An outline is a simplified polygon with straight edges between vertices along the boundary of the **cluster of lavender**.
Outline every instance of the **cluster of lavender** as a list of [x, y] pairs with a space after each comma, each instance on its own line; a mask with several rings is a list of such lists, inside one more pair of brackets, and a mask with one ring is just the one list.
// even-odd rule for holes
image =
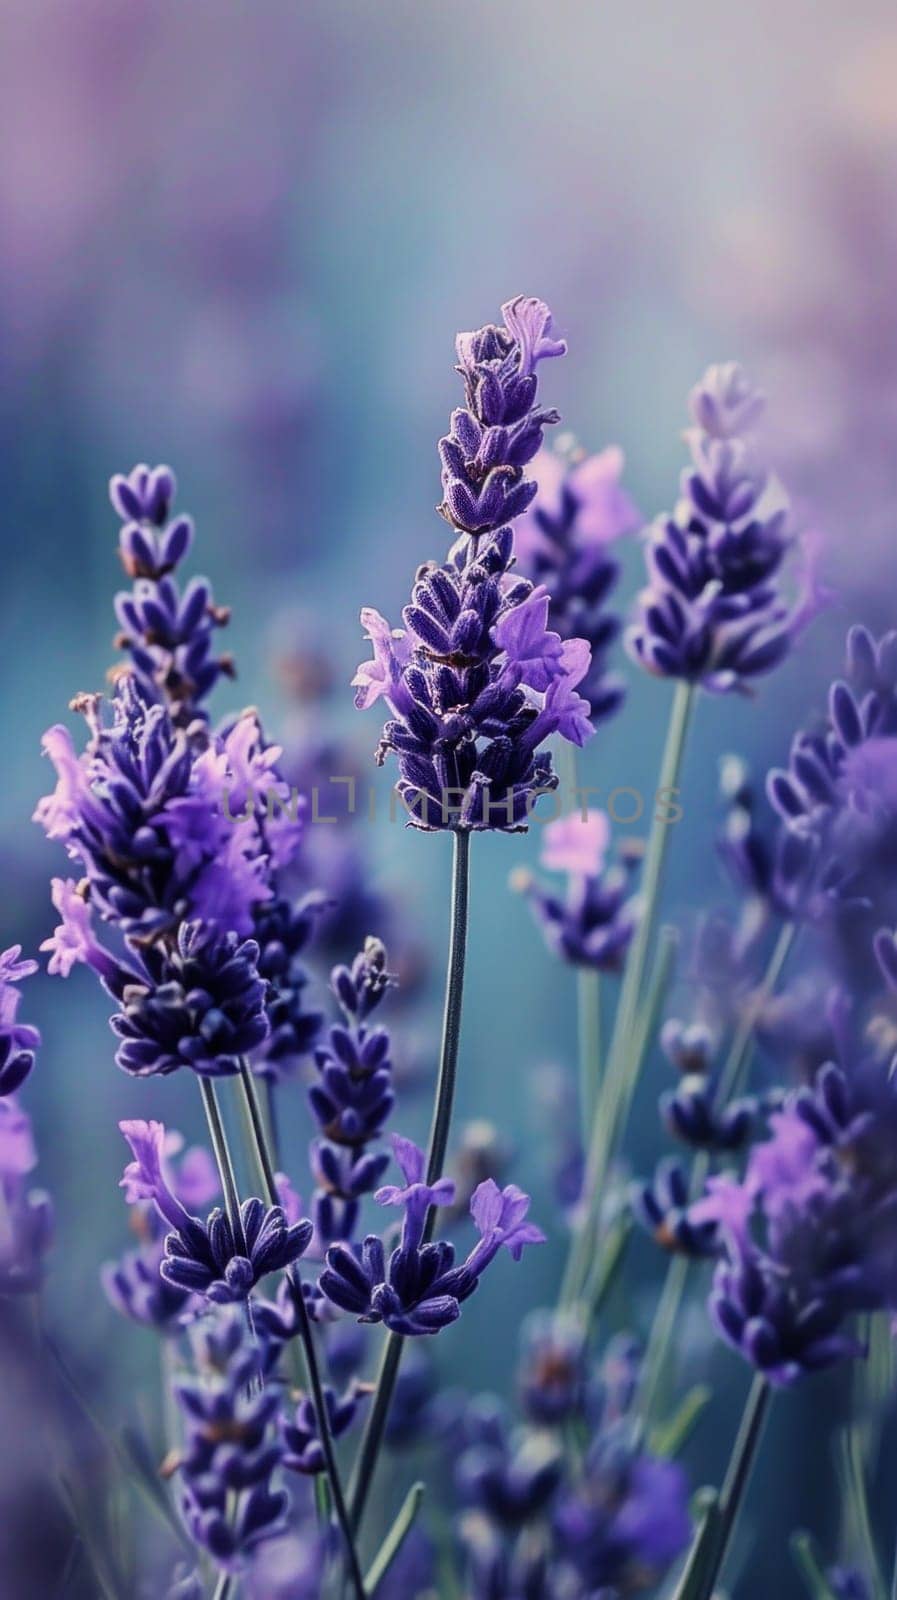
[[586, 638], [565, 638], [549, 627], [549, 592], [514, 574], [514, 536], [508, 520], [525, 510], [537, 491], [523, 471], [540, 446], [544, 427], [557, 417], [535, 404], [538, 360], [563, 353], [565, 345], [551, 336], [551, 315], [542, 302], [520, 298], [503, 306], [504, 323], [459, 336], [457, 350], [467, 403], [452, 414], [451, 433], [440, 442], [445, 497], [440, 509], [459, 535], [444, 564], [426, 563], [418, 572], [402, 630], [393, 630], [379, 613], [366, 608], [361, 619], [373, 647], [373, 660], [361, 664], [355, 678], [356, 706], [365, 710], [384, 697], [392, 716], [383, 729], [377, 761], [394, 754], [399, 770], [398, 790], [413, 825], [426, 830], [518, 830], [525, 827], [534, 802], [558, 783], [545, 743], [553, 733], [581, 747], [593, 733], [590, 704], [578, 690], [590, 668], [590, 648]]
[[[444, 1172], [461, 1025], [469, 834], [524, 830], [538, 796], [558, 785], [548, 739], [583, 745], [621, 699], [605, 668], [617, 625], [604, 608], [618, 573], [606, 544], [636, 524], [617, 453], [563, 460], [541, 449], [545, 427], [559, 419], [538, 402], [538, 362], [564, 352], [544, 303], [520, 297], [503, 306], [503, 322], [458, 337], [465, 397], [440, 445], [444, 516], [457, 536], [445, 562], [420, 567], [399, 631], [368, 609], [361, 616], [374, 650], [353, 679], [359, 708], [387, 701], [378, 759], [396, 756], [399, 792], [414, 827], [454, 835], [453, 915], [443, 1037], [429, 1150], [391, 1133], [400, 1182], [388, 1183], [385, 1139], [397, 1102], [393, 1039], [378, 1017], [394, 981], [383, 940], [367, 933], [358, 955], [330, 972], [339, 1019], [328, 1024], [308, 1003], [307, 953], [329, 893], [291, 894], [303, 828], [280, 757], [251, 711], [212, 727], [205, 701], [232, 664], [213, 649], [225, 617], [204, 579], [178, 586], [193, 527], [171, 513], [175, 483], [169, 469], [140, 467], [111, 485], [131, 589], [115, 602], [128, 659], [109, 697], [78, 696], [89, 734], [80, 754], [62, 726], [44, 739], [59, 780], [36, 814], [79, 871], [52, 884], [60, 925], [46, 945], [54, 973], [89, 965], [113, 1000], [117, 1063], [129, 1075], [156, 1079], [190, 1067], [200, 1084], [215, 1160], [151, 1119], [121, 1122], [132, 1156], [122, 1180], [138, 1243], [102, 1275], [112, 1305], [165, 1338], [181, 1420], [167, 1460], [199, 1567], [173, 1579], [172, 1596], [199, 1596], [210, 1565], [217, 1598], [342, 1594], [421, 1595], [442, 1581], [412, 1493], [364, 1579], [356, 1542], [380, 1448], [445, 1447], [460, 1508], [458, 1539], [439, 1558], [474, 1600], [614, 1600], [656, 1588], [690, 1540], [686, 1482], [670, 1430], [651, 1431], [659, 1357], [672, 1325], [668, 1287], [644, 1363], [625, 1333], [596, 1358], [595, 1315], [623, 1249], [609, 1249], [610, 1185], [664, 982], [650, 970], [670, 818], [655, 815], [646, 851], [610, 853], [610, 825], [601, 811], [558, 818], [544, 829], [542, 866], [567, 876], [565, 895], [516, 873], [550, 950], [580, 972], [581, 997], [601, 974], [623, 977], [607, 1061], [581, 1000], [583, 1083], [571, 1255], [559, 1310], [539, 1314], [524, 1333], [517, 1424], [493, 1404], [437, 1392], [421, 1347], [399, 1372], [405, 1340], [428, 1342], [449, 1327], [504, 1249], [515, 1259], [544, 1239], [524, 1191], [489, 1174], [483, 1148], [469, 1149], [464, 1191]], [[665, 1161], [634, 1197], [635, 1211], [666, 1251], [714, 1264], [709, 1313], [718, 1332], [758, 1373], [763, 1395], [865, 1351], [857, 1316], [897, 1311], [897, 1038], [888, 991], [897, 991], [897, 901], [893, 896], [897, 666], [896, 642], [852, 630], [847, 680], [833, 686], [827, 726], [795, 741], [788, 770], [770, 775], [768, 820], [740, 762], [723, 764], [726, 818], [719, 849], [739, 897], [737, 913], [704, 918], [692, 962], [692, 1014], [667, 1020], [659, 1041], [679, 1080], [661, 1096], [661, 1119], [694, 1162]], [[692, 395], [691, 466], [675, 513], [655, 525], [630, 651], [651, 673], [680, 680], [661, 783], [676, 794], [691, 689], [735, 690], [778, 665], [821, 598], [815, 587], [792, 607], [783, 598], [783, 569], [792, 543], [785, 502], [750, 441], [762, 404], [738, 367], [713, 367]], [[33, 969], [13, 951], [0, 959], [0, 1089], [10, 1288], [35, 1286], [47, 1237], [47, 1208], [23, 1190], [33, 1159], [29, 1129], [10, 1096], [28, 1075], [38, 1035], [17, 1022], [17, 980]], [[845, 933], [863, 978], [829, 1009], [828, 1037], [795, 1047], [773, 992], [799, 924], [846, 979]], [[709, 1600], [759, 1435], [763, 1399], [749, 1415], [722, 1501], [712, 1502], [687, 1559], [684, 1596]], [[314, 1126], [308, 1217], [276, 1149], [276, 1096], [303, 1065]], [[222, 1110], [227, 1079], [240, 1094], [261, 1195], [241, 1193]], [[789, 1082], [749, 1092], [748, 1072], [755, 1044], [803, 1063]], [[349, 1492], [334, 1446], [366, 1415]], [[365, 1380], [370, 1324], [388, 1333], [376, 1385]], [[477, 1237], [463, 1256], [448, 1235], [469, 1211]], [[398, 1222], [364, 1231], [369, 1200]], [[644, 854], [642, 894], [633, 894], [633, 864]]]
[[[87, 718], [88, 744], [79, 755], [67, 728], [55, 727], [43, 741], [59, 775], [56, 790], [39, 804], [36, 818], [79, 866], [80, 878], [53, 881], [53, 900], [62, 921], [47, 943], [51, 971], [66, 975], [80, 962], [92, 968], [115, 1001], [116, 1062], [130, 1076], [159, 1077], [190, 1067], [201, 1084], [218, 1168], [198, 1149], [175, 1161], [181, 1141], [156, 1120], [121, 1123], [133, 1156], [122, 1180], [138, 1239], [137, 1247], [103, 1270], [106, 1293], [120, 1311], [177, 1343], [193, 1324], [196, 1377], [175, 1390], [185, 1421], [185, 1441], [176, 1458], [183, 1516], [191, 1537], [225, 1575], [251, 1569], [259, 1545], [278, 1537], [285, 1523], [286, 1497], [271, 1485], [274, 1472], [298, 1460], [297, 1439], [285, 1436], [283, 1386], [275, 1375], [281, 1345], [267, 1334], [263, 1315], [249, 1344], [235, 1301], [253, 1329], [260, 1284], [280, 1274], [304, 1304], [295, 1265], [311, 1243], [314, 1224], [296, 1213], [292, 1195], [239, 1198], [215, 1086], [223, 1078], [279, 1080], [311, 1050], [323, 1020], [304, 1005], [307, 976], [301, 959], [314, 925], [318, 898], [292, 903], [281, 884], [302, 835], [301, 815], [278, 768], [280, 750], [266, 742], [255, 712], [243, 713], [212, 730], [204, 702], [230, 663], [212, 658], [212, 632], [226, 620], [202, 579], [179, 591], [175, 575], [193, 537], [188, 519], [168, 520], [175, 486], [169, 469], [140, 469], [111, 483], [112, 503], [126, 521], [119, 540], [123, 563], [135, 586], [115, 602], [130, 660], [116, 675], [111, 700], [81, 695], [73, 705]], [[305, 1431], [317, 1431], [319, 1455], [331, 1432], [305, 1400]], [[225, 1204], [207, 1209], [221, 1188]]]
[[787, 502], [757, 453], [751, 436], [765, 404], [737, 364], [710, 367], [689, 399], [693, 426], [686, 435], [692, 460], [682, 477], [680, 501], [674, 513], [656, 520], [646, 549], [650, 583], [639, 598], [638, 617], [626, 636], [632, 657], [653, 674], [701, 684], [708, 691], [725, 692], [740, 688], [780, 664], [820, 603], [808, 573], [808, 592], [792, 607], [782, 594], [782, 568], [790, 543]]
[[[639, 1425], [636, 1404], [640, 1367], [638, 1354], [628, 1336], [618, 1336], [597, 1356], [581, 1319], [569, 1313], [535, 1311], [523, 1326], [516, 1387], [518, 1416], [486, 1395], [448, 1405], [434, 1394], [429, 1369], [409, 1366], [397, 1391], [390, 1445], [404, 1454], [435, 1449], [453, 1464], [448, 1489], [457, 1500], [466, 1595], [475, 1600], [525, 1596], [537, 1600], [587, 1600], [594, 1595], [635, 1595], [654, 1589], [688, 1541], [687, 1480], [681, 1465], [652, 1452]], [[424, 1551], [415, 1558], [426, 1571]], [[427, 1576], [433, 1583], [432, 1555]]]
[[519, 569], [537, 585], [544, 585], [549, 595], [549, 623], [563, 638], [586, 637], [591, 649], [591, 665], [581, 685], [581, 693], [590, 703], [593, 723], [604, 722], [621, 707], [625, 689], [619, 677], [608, 674], [606, 658], [621, 629], [620, 618], [607, 608], [621, 569], [607, 547], [620, 536], [639, 527], [638, 510], [620, 483], [623, 467], [622, 451], [611, 447], [590, 457], [575, 449], [564, 454], [548, 449], [541, 450], [531, 466], [537, 481], [537, 494], [515, 528], [515, 547]]

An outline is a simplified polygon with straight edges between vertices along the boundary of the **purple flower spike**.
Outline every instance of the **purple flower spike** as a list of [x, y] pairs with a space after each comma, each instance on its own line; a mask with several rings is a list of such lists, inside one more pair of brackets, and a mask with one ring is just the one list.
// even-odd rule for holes
[[804, 574], [810, 589], [790, 606], [783, 597], [782, 567], [794, 540], [788, 529], [788, 505], [765, 466], [757, 458], [751, 434], [764, 404], [737, 366], [711, 367], [690, 398], [696, 425], [686, 436], [693, 461], [682, 477], [682, 499], [673, 515], [659, 518], [650, 531], [647, 548], [648, 586], [639, 597], [638, 616], [626, 639], [631, 656], [651, 673], [699, 684], [713, 693], [743, 690], [752, 679], [770, 672], [783, 660], [824, 599], [813, 573]]
[[439, 511], [457, 530], [475, 537], [493, 533], [527, 509], [537, 489], [524, 475], [524, 468], [540, 448], [544, 426], [558, 421], [557, 413], [536, 406], [536, 366], [539, 360], [564, 353], [566, 344], [551, 337], [551, 314], [544, 302], [519, 296], [502, 307], [505, 327], [488, 326], [457, 336], [458, 367], [465, 379], [466, 407], [453, 412], [450, 433], [439, 442], [444, 499]]
[[182, 592], [172, 575], [188, 553], [193, 541], [193, 522], [182, 516], [167, 522], [176, 488], [173, 472], [165, 466], [150, 469], [141, 464], [127, 476], [115, 476], [110, 483], [110, 500], [124, 523], [120, 536], [120, 555], [127, 575], [135, 582], [132, 590], [116, 596], [115, 607], [121, 630], [116, 643], [130, 654], [131, 667], [147, 701], [165, 703], [179, 727], [208, 716], [203, 703], [221, 677], [234, 675], [230, 657], [212, 655], [214, 632], [228, 621], [229, 613], [214, 604], [207, 580], [195, 577]]

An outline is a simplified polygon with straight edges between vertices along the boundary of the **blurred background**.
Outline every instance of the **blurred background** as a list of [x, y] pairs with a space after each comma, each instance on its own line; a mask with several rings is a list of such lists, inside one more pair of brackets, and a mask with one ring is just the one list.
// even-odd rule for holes
[[[51, 779], [38, 742], [78, 690], [99, 687], [111, 659], [112, 597], [120, 581], [106, 480], [139, 460], [171, 462], [199, 531], [194, 560], [234, 612], [228, 644], [238, 660], [237, 704], [257, 704], [299, 765], [310, 738], [349, 739], [380, 798], [380, 822], [359, 826], [374, 883], [394, 899], [405, 963], [421, 975], [401, 1033], [409, 1070], [431, 1074], [446, 918], [447, 844], [387, 823], [388, 777], [372, 767], [378, 720], [353, 713], [348, 682], [362, 653], [358, 607], [374, 604], [396, 621], [415, 565], [445, 549], [435, 443], [458, 396], [453, 334], [496, 316], [501, 301], [519, 292], [546, 297], [569, 344], [569, 358], [545, 371], [545, 393], [586, 448], [624, 447], [627, 486], [648, 519], [676, 498], [687, 392], [709, 360], [741, 359], [769, 394], [772, 455], [807, 524], [817, 529], [838, 602], [756, 702], [704, 702], [691, 752], [668, 904], [686, 926], [716, 881], [712, 842], [719, 756], [737, 748], [760, 773], [777, 760], [838, 667], [843, 629], [857, 617], [879, 628], [893, 620], [893, 512], [897, 482], [897, 19], [889, 0], [757, 0], [753, 3], [493, 0], [233, 4], [233, 0], [5, 0], [0, 9], [0, 330], [5, 367], [0, 409], [4, 781], [0, 790], [1, 947], [20, 940], [31, 954], [53, 925], [47, 880], [63, 864], [28, 818]], [[47, 1298], [83, 1372], [113, 1416], [150, 1387], [153, 1336], [119, 1322], [95, 1288], [98, 1264], [125, 1244], [118, 1116], [157, 1114], [198, 1133], [189, 1084], [127, 1082], [115, 1069], [102, 999], [83, 973], [30, 986], [28, 1016], [44, 1029], [43, 1059], [25, 1092], [60, 1221]], [[538, 838], [475, 841], [472, 948], [460, 1118], [490, 1118], [514, 1152], [514, 1174], [550, 1213], [554, 1149], [545, 1133], [575, 1067], [573, 975], [552, 963], [506, 879], [514, 865], [536, 862]], [[781, 1406], [764, 1464], [780, 1519], [754, 1555], [754, 1583], [780, 1571], [787, 1531], [800, 1521], [825, 1529], [833, 1480], [805, 1440], [826, 1384]], [[557, 1249], [489, 1286], [439, 1352], [448, 1375], [473, 1387], [505, 1384], [507, 1350], [493, 1332], [498, 1303], [512, 1334], [525, 1309], [554, 1291]], [[652, 791], [669, 692], [633, 679], [627, 711], [591, 743], [583, 766], [590, 784]], [[682, 1347], [738, 1408], [747, 1376], [693, 1317]], [[725, 1418], [696, 1435], [691, 1456], [696, 1477], [717, 1474], [726, 1445]], [[633, 1160], [653, 1158], [661, 1136], [649, 1098], [635, 1126]], [[296, 1184], [304, 1185], [304, 1125], [296, 1100]], [[424, 1129], [427, 1095], [408, 1102], [407, 1132]], [[639, 587], [640, 552], [631, 541], [625, 594]]]

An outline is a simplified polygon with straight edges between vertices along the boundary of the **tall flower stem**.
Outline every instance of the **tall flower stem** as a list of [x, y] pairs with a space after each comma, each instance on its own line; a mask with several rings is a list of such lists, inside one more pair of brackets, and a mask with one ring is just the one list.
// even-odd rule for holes
[[[750, 1066], [756, 1026], [764, 1006], [775, 990], [795, 941], [797, 931], [795, 923], [788, 922], [781, 929], [763, 979], [738, 1024], [718, 1082], [714, 1099], [716, 1107], [723, 1106], [740, 1091]], [[641, 1415], [649, 1421], [657, 1400], [676, 1321], [692, 1264], [691, 1258], [677, 1253], [670, 1262], [646, 1347], [639, 1396]], [[702, 1192], [709, 1169], [708, 1152], [701, 1151], [693, 1163], [690, 1185], [690, 1198], [695, 1201]]]
[[[321, 1444], [337, 1522], [343, 1538], [348, 1569], [357, 1600], [365, 1600], [364, 1583], [336, 1458], [312, 1328], [298, 1267], [294, 1265], [287, 1274], [296, 1311], [308, 1382], [315, 1413], [317, 1433]], [[240, 1082], [260, 1174], [269, 1205], [279, 1204], [275, 1173], [254, 1078], [248, 1062], [244, 1058], [240, 1064]]]
[[199, 1082], [214, 1155], [224, 1198], [226, 1211], [239, 1253], [246, 1255], [246, 1244], [240, 1208], [239, 1196], [234, 1167], [214, 1082], [211, 1078], [200, 1076]]
[[753, 1381], [718, 1500], [708, 1513], [692, 1545], [686, 1565], [673, 1596], [673, 1600], [711, 1600], [724, 1565], [732, 1535], [748, 1484], [773, 1394], [767, 1380], [758, 1373]]
[[[469, 915], [469, 865], [470, 833], [456, 830], [453, 835], [453, 860], [449, 946], [438, 1077], [428, 1148], [427, 1184], [434, 1185], [443, 1174], [456, 1085]], [[351, 1527], [356, 1533], [362, 1520], [381, 1447], [404, 1344], [404, 1337], [390, 1332], [384, 1347], [375, 1389], [350, 1484], [349, 1496]], [[436, 1218], [435, 1208], [429, 1208], [424, 1234], [425, 1241], [431, 1240]]]
[[600, 1083], [602, 1036], [601, 1007], [601, 981], [599, 972], [588, 968], [578, 968], [577, 973], [577, 993], [580, 1093], [580, 1111], [584, 1133], [584, 1138], [588, 1138], [596, 1115]]
[[[585, 1212], [577, 1246], [565, 1283], [565, 1298], [577, 1298], [593, 1251], [604, 1182], [617, 1144], [625, 1132], [625, 1120], [636, 1088], [649, 1038], [648, 1030], [639, 1027], [639, 1017], [661, 897], [672, 824], [666, 817], [666, 803], [655, 809], [647, 846], [641, 884], [641, 914], [626, 964], [598, 1108], [591, 1130], [584, 1184]], [[678, 787], [694, 701], [694, 685], [680, 681], [675, 689], [657, 789], [664, 799]]]
[[214, 1593], [214, 1600], [229, 1600], [229, 1597], [234, 1593], [233, 1584], [233, 1577], [224, 1571], [219, 1578]]

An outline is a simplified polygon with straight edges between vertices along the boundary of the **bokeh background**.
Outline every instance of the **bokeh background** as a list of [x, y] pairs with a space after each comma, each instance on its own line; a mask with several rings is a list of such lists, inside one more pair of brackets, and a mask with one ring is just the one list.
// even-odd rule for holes
[[[234, 612], [229, 641], [238, 661], [237, 703], [258, 705], [293, 753], [322, 732], [356, 741], [365, 772], [377, 738], [376, 717], [357, 718], [346, 686], [360, 654], [359, 606], [371, 603], [396, 618], [414, 566], [444, 548], [435, 442], [457, 397], [452, 338], [520, 291], [545, 296], [570, 344], [569, 358], [545, 373], [548, 396], [587, 449], [618, 441], [627, 454], [627, 485], [648, 517], [675, 498], [687, 391], [709, 360], [741, 358], [768, 391], [773, 455], [807, 525], [817, 528], [839, 601], [756, 701], [703, 705], [685, 783], [686, 820], [676, 838], [668, 908], [688, 926], [702, 897], [719, 893], [712, 843], [718, 756], [736, 748], [760, 771], [776, 760], [835, 670], [847, 621], [889, 625], [894, 616], [893, 521], [897, 474], [897, 99], [897, 20], [890, 0], [658, 1], [525, 0], [333, 0], [128, 0], [4, 0], [0, 8], [0, 270], [2, 550], [0, 722], [5, 755], [0, 796], [1, 946], [20, 940], [31, 953], [53, 924], [47, 882], [61, 862], [28, 818], [50, 778], [38, 741], [77, 690], [99, 686], [109, 663], [117, 569], [106, 479], [140, 459], [170, 461], [198, 526], [196, 561]], [[151, 1337], [118, 1323], [95, 1288], [98, 1264], [125, 1243], [118, 1116], [160, 1114], [198, 1132], [187, 1084], [131, 1084], [115, 1071], [102, 1001], [83, 973], [66, 983], [41, 979], [29, 1009], [46, 1035], [40, 1068], [26, 1090], [60, 1220], [48, 1304], [107, 1413], [135, 1405], [155, 1359]], [[472, 948], [460, 1118], [489, 1117], [515, 1152], [515, 1173], [549, 1210], [555, 1149], [547, 1133], [574, 1055], [573, 979], [551, 963], [506, 879], [513, 865], [536, 860], [538, 839], [476, 841]], [[808, 1436], [815, 1416], [840, 1400], [825, 1384], [781, 1407], [763, 1467], [777, 1513], [753, 1559], [753, 1582], [783, 1596], [784, 1538], [798, 1521], [831, 1527], [832, 1477]], [[447, 845], [381, 822], [363, 828], [372, 875], [399, 903], [403, 945], [437, 980], [446, 923]], [[448, 1375], [476, 1387], [507, 1384], [509, 1343], [526, 1308], [553, 1293], [560, 1247], [484, 1291], [440, 1351]], [[652, 789], [668, 697], [663, 686], [633, 681], [627, 712], [591, 743], [585, 765], [591, 784]], [[691, 1317], [681, 1341], [694, 1370], [710, 1370], [724, 1406], [693, 1441], [695, 1475], [716, 1474], [726, 1443], [725, 1395], [739, 1406], [746, 1376]], [[409, 1065], [432, 1072], [438, 983], [424, 980], [401, 1025]], [[309, 659], [324, 656], [334, 691], [316, 707], [296, 693]], [[659, 1140], [649, 1094], [636, 1119], [633, 1158], [649, 1159]], [[297, 1100], [294, 1162], [301, 1187], [305, 1135]], [[409, 1130], [426, 1122], [426, 1096], [408, 1101]], [[627, 594], [638, 586], [639, 549], [627, 551]], [[385, 817], [388, 778], [369, 769]]]

